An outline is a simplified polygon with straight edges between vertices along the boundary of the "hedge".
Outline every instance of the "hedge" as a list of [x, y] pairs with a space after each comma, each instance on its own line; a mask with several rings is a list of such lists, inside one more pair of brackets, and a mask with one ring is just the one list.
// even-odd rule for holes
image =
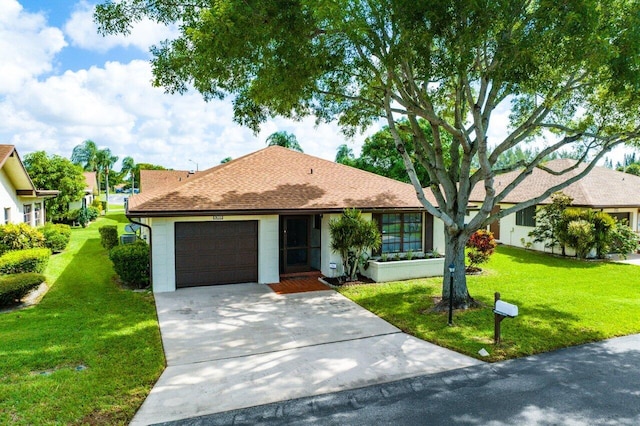
[[99, 227], [99, 231], [101, 238], [101, 245], [108, 250], [110, 250], [114, 247], [118, 245], [118, 233], [116, 225], [107, 225]]
[[18, 224], [8, 224], [0, 226], [0, 254], [13, 250], [18, 250], [29, 249], [39, 247], [43, 247], [45, 242], [45, 237], [39, 230], [25, 223], [20, 223]]
[[48, 248], [33, 248], [35, 249], [17, 250], [8, 252], [0, 256], [0, 274], [37, 273], [43, 273], [51, 255], [51, 250]]
[[44, 245], [54, 253], [58, 253], [66, 249], [71, 237], [71, 230], [70, 226], [63, 224], [56, 224], [48, 223], [39, 230], [43, 233], [45, 240]]
[[17, 274], [8, 276], [0, 277], [0, 305], [7, 305], [12, 304], [24, 297], [28, 292], [45, 281], [44, 275], [35, 273], [26, 273], [22, 274]]
[[131, 287], [144, 288], [148, 286], [150, 282], [149, 263], [149, 247], [144, 241], [140, 241], [133, 244], [123, 245], [116, 246], [110, 250], [109, 257], [114, 265], [114, 269], [123, 283]]

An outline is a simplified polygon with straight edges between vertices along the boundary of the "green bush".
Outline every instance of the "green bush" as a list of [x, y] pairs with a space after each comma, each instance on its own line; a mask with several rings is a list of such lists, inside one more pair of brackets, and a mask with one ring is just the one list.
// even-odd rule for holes
[[148, 286], [150, 281], [149, 254], [149, 246], [144, 242], [140, 241], [133, 244], [116, 246], [110, 250], [109, 257], [114, 265], [114, 269], [124, 284], [132, 287], [143, 288]]
[[95, 221], [98, 217], [100, 213], [99, 209], [93, 206], [91, 206], [87, 208], [87, 212], [89, 221]]
[[4, 253], [11, 250], [20, 250], [40, 247], [44, 247], [45, 239], [43, 234], [37, 229], [25, 223], [20, 223], [18, 224], [8, 224], [0, 226], [0, 254]]
[[103, 210], [103, 206], [102, 202], [97, 198], [94, 198], [91, 204], [91, 207], [95, 207], [99, 211]]
[[63, 224], [56, 224], [48, 223], [39, 230], [43, 233], [45, 240], [44, 245], [54, 253], [58, 253], [64, 250], [67, 246], [71, 237], [71, 230], [70, 226]]
[[81, 208], [79, 211], [77, 218], [78, 223], [84, 228], [85, 228], [90, 221], [90, 214], [87, 208]]
[[24, 274], [17, 274], [8, 276], [0, 277], [0, 305], [8, 305], [14, 303], [23, 297], [32, 289], [36, 287], [46, 280], [42, 274], [32, 273], [26, 273]]
[[51, 250], [47, 248], [32, 248], [34, 249], [17, 250], [7, 252], [0, 256], [0, 274], [6, 274], [29, 273], [31, 272], [40, 273], [44, 272], [51, 255]]
[[587, 220], [579, 219], [568, 223], [567, 231], [568, 237], [568, 245], [576, 250], [576, 256], [579, 258], [586, 258], [595, 243], [595, 226]]
[[99, 231], [101, 238], [101, 245], [108, 250], [110, 250], [114, 247], [118, 245], [118, 233], [116, 225], [107, 225], [99, 227]]

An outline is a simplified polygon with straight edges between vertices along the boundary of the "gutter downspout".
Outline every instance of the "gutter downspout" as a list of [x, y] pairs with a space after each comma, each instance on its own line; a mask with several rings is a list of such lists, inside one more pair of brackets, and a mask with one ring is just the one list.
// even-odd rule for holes
[[153, 276], [152, 245], [152, 229], [150, 226], [140, 222], [138, 222], [134, 220], [128, 216], [126, 216], [129, 221], [131, 223], [139, 225], [148, 229], [149, 233], [149, 264], [150, 272], [150, 285], [153, 292]]

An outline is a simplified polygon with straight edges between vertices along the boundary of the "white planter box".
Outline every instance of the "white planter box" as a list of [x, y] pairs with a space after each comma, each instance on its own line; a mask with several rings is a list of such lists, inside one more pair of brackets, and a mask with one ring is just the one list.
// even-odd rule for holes
[[364, 271], [364, 275], [377, 282], [384, 282], [404, 280], [437, 276], [442, 276], [444, 271], [444, 257], [437, 258], [406, 260], [381, 262], [370, 260], [368, 269]]

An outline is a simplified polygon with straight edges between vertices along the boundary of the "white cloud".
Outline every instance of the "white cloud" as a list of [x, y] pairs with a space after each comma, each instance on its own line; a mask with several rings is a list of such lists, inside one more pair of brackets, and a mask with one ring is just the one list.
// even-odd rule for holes
[[69, 37], [73, 46], [79, 47], [84, 49], [103, 53], [115, 47], [128, 47], [132, 46], [137, 48], [144, 52], [148, 52], [150, 46], [158, 43], [163, 40], [173, 38], [177, 35], [177, 31], [175, 27], [168, 27], [145, 19], [135, 25], [130, 34], [126, 36], [122, 35], [109, 35], [105, 37], [97, 33], [97, 26], [93, 20], [93, 14], [96, 7], [89, 4], [85, 1], [81, 1], [76, 7], [70, 18], [66, 23], [64, 27], [65, 34]]
[[232, 122], [231, 102], [223, 101], [204, 102], [198, 93], [191, 92], [183, 96], [165, 94], [162, 89], [152, 87], [150, 65], [144, 61], [133, 61], [128, 64], [109, 62], [104, 68], [92, 67], [88, 70], [72, 71], [40, 81], [33, 80], [27, 83], [22, 91], [0, 102], [0, 113], [9, 118], [0, 127], [0, 139], [17, 145], [21, 153], [41, 149], [69, 157], [73, 147], [86, 139], [92, 139], [100, 146], [108, 147], [121, 158], [130, 155], [138, 162], [148, 162], [178, 169], [193, 169], [192, 158], [203, 169], [216, 165], [227, 156], [235, 158], [265, 147], [266, 136], [278, 130], [284, 130], [295, 134], [306, 153], [332, 160], [339, 145], [345, 142], [336, 125], [322, 125], [315, 129], [314, 119], [306, 119], [300, 122], [280, 119], [267, 123], [257, 137], [248, 129]]
[[66, 46], [63, 34], [59, 29], [47, 26], [45, 18], [42, 14], [27, 13], [16, 0], [0, 0], [0, 58], [4, 58], [0, 62], [0, 94], [13, 93], [19, 91], [24, 83], [30, 79], [48, 72], [53, 69], [52, 63], [54, 56]]

